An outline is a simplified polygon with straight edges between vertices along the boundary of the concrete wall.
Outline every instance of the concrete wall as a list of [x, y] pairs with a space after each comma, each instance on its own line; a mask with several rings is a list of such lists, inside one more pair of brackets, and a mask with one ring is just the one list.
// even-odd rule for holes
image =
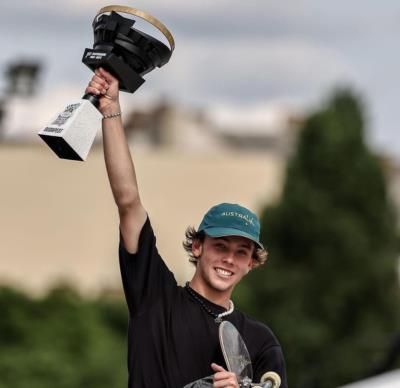
[[[0, 149], [0, 241], [0, 283], [15, 285], [37, 295], [61, 280], [74, 284], [82, 293], [93, 294], [105, 289], [120, 289], [119, 269], [117, 264], [118, 224], [117, 213], [107, 181], [101, 147], [93, 148], [86, 163], [60, 160], [43, 144], [27, 146], [1, 144]], [[191, 276], [193, 270], [181, 246], [185, 229], [189, 225], [197, 226], [204, 212], [215, 203], [226, 201], [240, 203], [258, 212], [266, 202], [275, 201], [279, 196], [282, 184], [283, 161], [266, 154], [233, 154], [225, 153], [193, 154], [174, 151], [146, 150], [135, 150], [134, 155], [142, 199], [156, 231], [159, 250], [181, 283]]]

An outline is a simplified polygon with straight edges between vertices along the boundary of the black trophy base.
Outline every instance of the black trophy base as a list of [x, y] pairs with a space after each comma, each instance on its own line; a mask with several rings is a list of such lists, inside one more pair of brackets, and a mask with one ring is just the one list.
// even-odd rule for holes
[[95, 49], [86, 48], [82, 60], [82, 62], [86, 65], [93, 71], [98, 68], [101, 67], [115, 76], [119, 81], [119, 89], [122, 91], [133, 93], [146, 81], [121, 59], [111, 52]]
[[84, 161], [75, 151], [66, 141], [66, 140], [61, 137], [49, 136], [38, 134], [46, 143], [59, 158], [64, 159], [80, 161]]

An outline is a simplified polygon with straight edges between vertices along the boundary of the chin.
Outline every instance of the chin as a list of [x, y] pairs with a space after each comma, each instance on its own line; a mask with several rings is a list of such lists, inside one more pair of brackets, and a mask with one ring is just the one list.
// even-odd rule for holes
[[224, 292], [229, 290], [233, 288], [234, 284], [231, 279], [224, 280], [220, 279], [217, 279], [213, 281], [212, 280], [211, 284], [214, 289], [219, 291]]

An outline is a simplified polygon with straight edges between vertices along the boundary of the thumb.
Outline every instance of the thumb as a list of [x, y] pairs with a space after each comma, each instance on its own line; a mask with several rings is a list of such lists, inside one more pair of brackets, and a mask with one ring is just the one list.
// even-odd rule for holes
[[212, 363], [211, 365], [211, 369], [212, 368], [214, 372], [222, 372], [226, 370], [221, 366], [215, 363]]

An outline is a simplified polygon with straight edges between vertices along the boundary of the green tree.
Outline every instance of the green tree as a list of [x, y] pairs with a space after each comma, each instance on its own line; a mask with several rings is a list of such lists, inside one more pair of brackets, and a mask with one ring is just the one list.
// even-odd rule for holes
[[54, 388], [79, 388], [96, 387], [100, 388], [125, 387], [127, 382], [126, 363], [126, 335], [127, 313], [123, 301], [110, 301], [106, 299], [93, 301], [82, 299], [70, 289], [63, 287], [54, 290], [45, 298], [38, 300], [32, 299], [14, 290], [4, 288], [0, 290], [0, 388]]
[[399, 299], [396, 269], [399, 251], [395, 211], [389, 200], [379, 160], [367, 148], [364, 141], [364, 119], [360, 101], [347, 90], [341, 90], [336, 92], [324, 107], [308, 117], [301, 132], [297, 151], [288, 163], [286, 180], [281, 201], [277, 206], [265, 209], [262, 215], [262, 240], [268, 247], [271, 258], [264, 268], [254, 271], [238, 289], [238, 302], [271, 326], [278, 336], [283, 346], [288, 368], [289, 385], [296, 388], [333, 387], [361, 378], [381, 359], [391, 337], [398, 328], [398, 313]]

